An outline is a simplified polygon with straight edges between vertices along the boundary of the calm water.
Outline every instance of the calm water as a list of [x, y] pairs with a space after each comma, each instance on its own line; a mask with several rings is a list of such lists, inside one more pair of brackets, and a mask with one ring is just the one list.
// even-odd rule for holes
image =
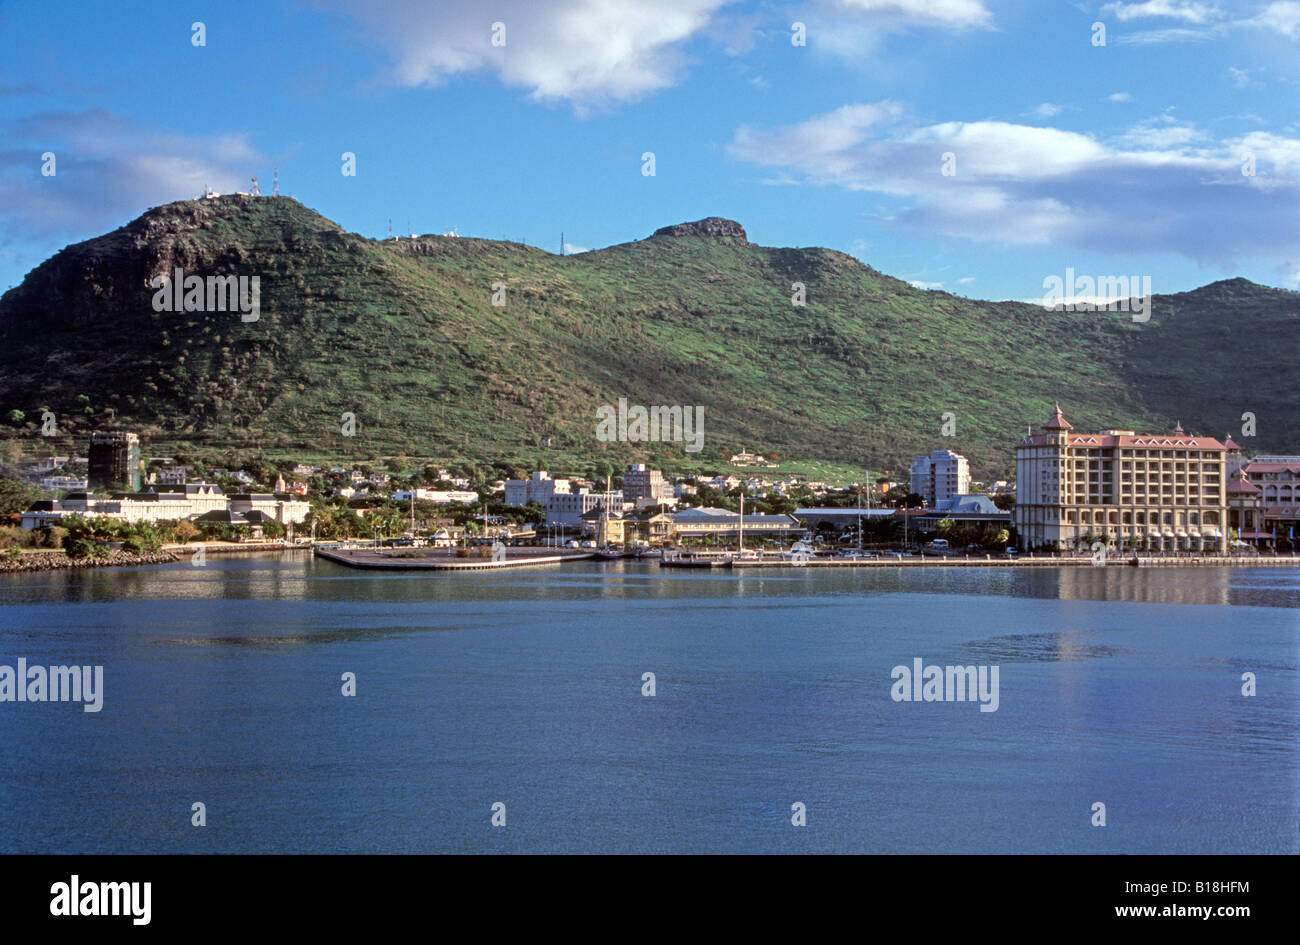
[[[98, 715], [69, 704], [0, 703], [0, 849], [9, 852], [490, 852], [495, 851], [1300, 852], [1300, 569], [819, 570], [734, 573], [674, 572], [634, 563], [468, 574], [366, 574], [297, 555], [95, 572], [0, 576], [0, 664], [103, 664], [105, 703]], [[973, 702], [893, 702], [890, 669], [919, 657], [928, 663], [999, 666], [999, 709], [983, 714]], [[208, 827], [190, 826], [192, 802], [206, 803]], [[1241, 696], [1242, 673], [1257, 674], [1258, 696]], [[807, 804], [807, 827], [791, 826], [792, 803]], [[341, 696], [342, 673], [356, 673], [357, 697]], [[506, 804], [507, 827], [491, 827], [491, 805]], [[657, 696], [641, 696], [642, 673], [656, 673]], [[1107, 827], [1091, 827], [1092, 804], [1106, 804]]]

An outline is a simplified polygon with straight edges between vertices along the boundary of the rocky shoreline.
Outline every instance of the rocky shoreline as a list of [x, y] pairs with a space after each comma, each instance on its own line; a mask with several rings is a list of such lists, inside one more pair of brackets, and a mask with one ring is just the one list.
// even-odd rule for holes
[[48, 552], [26, 553], [18, 558], [0, 557], [0, 573], [19, 573], [56, 570], [136, 566], [179, 562], [179, 556], [167, 551], [150, 552], [135, 554], [119, 550], [74, 559], [61, 552]]

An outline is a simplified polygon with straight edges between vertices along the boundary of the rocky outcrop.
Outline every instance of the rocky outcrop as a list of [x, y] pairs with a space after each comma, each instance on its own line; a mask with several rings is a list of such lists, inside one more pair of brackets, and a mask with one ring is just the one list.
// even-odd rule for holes
[[656, 230], [652, 236], [667, 236], [674, 237], [691, 236], [720, 239], [737, 239], [742, 242], [747, 242], [746, 232], [738, 222], [720, 217], [708, 217], [698, 221], [667, 226]]

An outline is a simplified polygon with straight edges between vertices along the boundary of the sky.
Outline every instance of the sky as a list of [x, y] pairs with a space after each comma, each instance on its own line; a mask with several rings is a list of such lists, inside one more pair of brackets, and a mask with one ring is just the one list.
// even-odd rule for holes
[[976, 0], [648, 0], [302, 0], [298, 2], [0, 2], [0, 292], [61, 248], [121, 226], [151, 207], [213, 191], [249, 190], [253, 175], [267, 194], [277, 167], [281, 192], [362, 235], [444, 233], [521, 240], [554, 252], [579, 252], [646, 237], [661, 226], [713, 216], [735, 219], [763, 246], [829, 246], [917, 286], [985, 299], [1040, 299], [1048, 277], [1144, 275], [1158, 295], [1240, 275], [1271, 286], [1300, 289], [1300, 2], [1183, 0], [1089, 3]]

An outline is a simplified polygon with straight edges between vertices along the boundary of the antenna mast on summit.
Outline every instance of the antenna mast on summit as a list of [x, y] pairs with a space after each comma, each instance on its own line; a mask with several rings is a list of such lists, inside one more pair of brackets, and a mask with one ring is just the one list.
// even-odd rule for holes
[[254, 196], [260, 196], [260, 190], [258, 180], [255, 176], [251, 178], [251, 194]]
[[273, 170], [273, 189], [272, 196], [279, 196], [278, 185], [278, 167]]
[[565, 243], [564, 234], [562, 230], [561, 234], [560, 245], [560, 253], [562, 256], [565, 255]]

